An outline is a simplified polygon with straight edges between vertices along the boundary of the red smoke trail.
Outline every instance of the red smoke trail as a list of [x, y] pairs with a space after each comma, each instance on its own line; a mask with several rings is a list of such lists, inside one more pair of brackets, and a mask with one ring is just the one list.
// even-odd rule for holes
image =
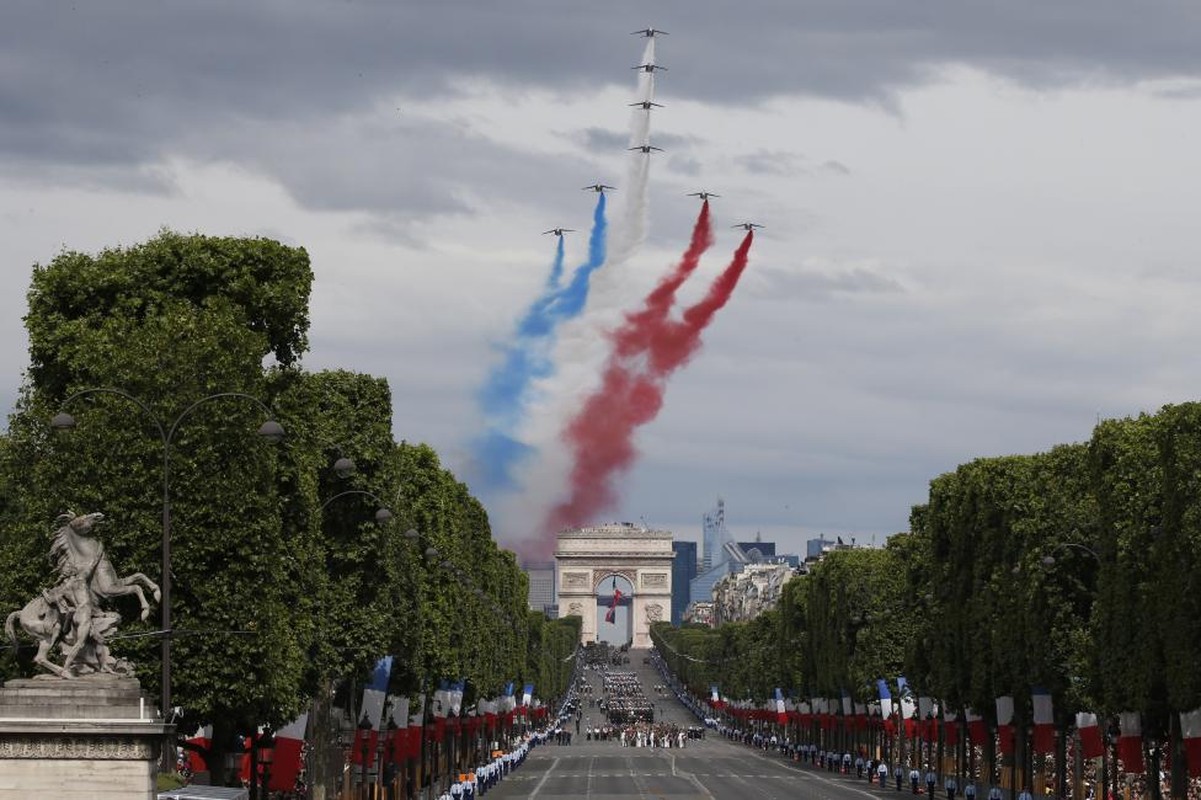
[[[627, 315], [625, 325], [613, 335], [615, 348], [606, 366], [601, 387], [588, 398], [578, 414], [569, 423], [563, 435], [573, 454], [569, 498], [550, 511], [543, 529], [549, 536], [560, 529], [587, 524], [599, 513], [617, 504], [615, 479], [632, 466], [637, 454], [633, 441], [634, 430], [654, 419], [661, 408], [667, 379], [696, 353], [701, 343], [701, 334], [720, 309], [728, 302], [747, 264], [754, 233], [748, 231], [732, 260], [701, 301], [685, 310], [680, 322], [665, 319], [675, 290], [691, 272], [709, 240], [707, 209], [703, 208], [689, 249], [675, 271], [649, 294], [641, 311]], [[640, 365], [632, 362], [630, 354], [648, 353], [647, 363]], [[660, 314], [648, 313], [654, 309], [662, 309]], [[695, 252], [691, 266], [687, 260]]]
[[618, 358], [630, 358], [646, 350], [655, 334], [667, 321], [667, 316], [678, 289], [697, 267], [701, 257], [713, 243], [708, 200], [704, 200], [689, 245], [676, 269], [661, 281], [645, 299], [641, 310], [625, 314], [625, 323], [611, 335], [614, 344], [613, 355]]

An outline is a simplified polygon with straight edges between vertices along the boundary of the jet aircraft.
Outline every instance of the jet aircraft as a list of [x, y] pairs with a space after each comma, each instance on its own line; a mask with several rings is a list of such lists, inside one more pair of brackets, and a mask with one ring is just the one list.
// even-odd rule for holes
[[630, 35], [640, 35], [646, 38], [651, 38], [657, 35], [669, 35], [669, 33], [663, 30], [652, 28], [648, 28], [632, 32]]
[[654, 151], [662, 152], [662, 148], [657, 147], [648, 144], [627, 148], [631, 151], [640, 151], [648, 154]]
[[640, 107], [646, 110], [649, 110], [653, 107], [663, 108], [664, 105], [647, 100], [638, 102], [627, 104], [631, 107]]
[[647, 63], [631, 67], [631, 69], [640, 70], [649, 73], [653, 73], [657, 70], [667, 71], [666, 67], [660, 65]]
[[553, 228], [549, 230], [543, 232], [543, 235], [553, 234], [558, 237], [562, 237], [565, 232], [574, 232], [574, 229], [569, 229], [559, 227], [561, 228]]
[[597, 193], [604, 193], [605, 190], [616, 190], [616, 187], [606, 185], [599, 183], [587, 186], [581, 188], [585, 191], [591, 190]]
[[742, 228], [748, 231], [751, 231], [756, 228], [763, 228], [763, 225], [751, 222], [745, 222], [731, 226], [734, 228]]
[[706, 200], [710, 197], [721, 197], [718, 194], [707, 191], [701, 191], [690, 193], [686, 196], [692, 196], [700, 198], [702, 200]]

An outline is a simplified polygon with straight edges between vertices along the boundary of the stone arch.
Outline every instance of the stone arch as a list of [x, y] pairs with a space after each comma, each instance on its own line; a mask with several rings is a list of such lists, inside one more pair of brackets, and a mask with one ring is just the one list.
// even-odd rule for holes
[[651, 622], [664, 617], [663, 610], [671, 608], [671, 569], [674, 556], [671, 533], [625, 523], [569, 529], [559, 533], [555, 555], [558, 603], [562, 614], [581, 616], [581, 643], [596, 642], [598, 637], [598, 594], [606, 591], [605, 583], [618, 576], [631, 587], [629, 614], [633, 648], [650, 648], [649, 627]]
[[607, 581], [611, 581], [613, 577], [621, 578], [629, 584], [633, 592], [637, 593], [636, 573], [631, 574], [624, 570], [620, 569], [595, 569], [593, 573], [594, 580], [593, 593], [598, 594], [605, 589], [604, 585]]

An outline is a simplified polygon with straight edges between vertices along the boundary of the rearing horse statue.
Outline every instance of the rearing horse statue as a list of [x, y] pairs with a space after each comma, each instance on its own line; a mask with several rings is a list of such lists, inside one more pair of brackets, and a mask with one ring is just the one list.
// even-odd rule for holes
[[[142, 573], [119, 577], [106, 554], [102, 543], [89, 535], [104, 516], [97, 512], [78, 516], [69, 512], [58, 517], [50, 548], [50, 561], [58, 573], [59, 581], [53, 588], [44, 591], [23, 609], [8, 616], [4, 625], [8, 636], [16, 643], [15, 622], [19, 622], [24, 631], [39, 642], [35, 663], [62, 677], [71, 678], [85, 672], [131, 674], [132, 668], [128, 663], [111, 655], [105, 642], [106, 636], [114, 632], [120, 618], [118, 613], [101, 609], [100, 601], [124, 595], [135, 595], [140, 602], [142, 620], [148, 618], [150, 607], [142, 587], [152, 592], [155, 601], [161, 600], [160, 588]], [[47, 656], [57, 642], [65, 656], [61, 666], [54, 664]]]
[[56, 521], [58, 528], [52, 537], [50, 559], [60, 575], [91, 575], [87, 585], [94, 596], [102, 600], [125, 595], [136, 595], [141, 607], [141, 619], [146, 620], [150, 611], [150, 606], [141, 588], [152, 592], [154, 601], [160, 600], [161, 594], [159, 586], [142, 573], [138, 572], [124, 577], [118, 576], [106, 554], [102, 542], [89, 536], [97, 523], [103, 522], [104, 516], [100, 511], [78, 516], [68, 512], [59, 516]]

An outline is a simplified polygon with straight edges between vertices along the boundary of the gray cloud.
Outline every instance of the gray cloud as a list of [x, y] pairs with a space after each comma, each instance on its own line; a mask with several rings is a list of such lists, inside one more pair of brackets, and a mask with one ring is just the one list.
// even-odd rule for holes
[[[570, 13], [547, 13], [543, 3], [528, 0], [485, 6], [461, 0], [328, 3], [298, 0], [284, 13], [269, 4], [215, 3], [149, 6], [132, 0], [58, 7], [31, 0], [8, 2], [0, 42], [7, 59], [0, 81], [0, 154], [39, 161], [137, 163], [152, 160], [186, 131], [217, 130], [241, 118], [310, 122], [367, 106], [388, 93], [426, 101], [446, 95], [457, 76], [482, 76], [515, 87], [539, 86], [567, 91], [628, 80], [628, 65], [637, 58], [638, 41], [623, 34], [646, 10], [632, 0], [578, 7]], [[659, 96], [739, 105], [775, 94], [800, 94], [887, 104], [898, 88], [924, 83], [940, 65], [967, 64], [1035, 85], [1060, 85], [1082, 81], [1124, 83], [1151, 78], [1201, 75], [1201, 20], [1185, 5], [1158, 5], [1155, 15], [1115, 0], [1069, 0], [1049, 6], [1037, 0], [982, 6], [941, 0], [916, 7], [883, 7], [874, 0], [846, 0], [838, 3], [765, 0], [749, 16], [734, 4], [706, 4], [669, 0], [657, 6], [658, 22], [674, 34], [660, 43], [658, 59], [674, 67], [659, 79]]]
[[845, 176], [851, 174], [851, 169], [844, 164], [836, 160], [827, 160], [821, 165], [821, 169], [828, 173]]
[[596, 153], [602, 153], [619, 152], [628, 147], [629, 131], [610, 130], [598, 128], [588, 128], [580, 135], [586, 148], [590, 151]]
[[905, 289], [901, 282], [878, 271], [864, 267], [855, 267], [838, 271], [818, 271], [810, 269], [788, 270], [776, 267], [765, 267], [755, 271], [749, 287], [756, 296], [773, 299], [787, 298], [791, 301], [798, 299], [820, 300], [838, 294], [890, 294], [903, 293]]
[[[792, 525], [802, 516], [781, 511], [786, 497], [810, 525], [856, 524], [884, 533], [902, 528], [909, 505], [922, 500], [928, 478], [980, 454], [1036, 450], [1087, 432], [1098, 402], [1111, 414], [1140, 410], [1186, 392], [1193, 359], [1186, 334], [1155, 335], [1145, 320], [1163, 305], [1132, 293], [1104, 308], [1104, 323], [1030, 324], [1026, 305], [1041, 303], [1052, 320], [1081, 294], [1034, 291], [1020, 280], [1026, 249], [955, 243], [952, 230], [918, 226], [947, 259], [966, 262], [949, 287], [897, 277], [873, 264], [926, 257], [885, 225], [895, 210], [861, 209], [838, 194], [870, 176], [848, 153], [858, 180], [834, 181], [852, 170], [800, 135], [785, 145], [816, 154], [730, 149], [737, 128], [711, 129], [723, 147], [701, 180], [700, 140], [683, 129], [659, 132], [688, 101], [739, 109], [782, 94], [893, 108], [899, 91], [941, 79], [947, 66], [967, 66], [1035, 87], [1130, 85], [1150, 79], [1186, 78], [1160, 96], [1192, 98], [1187, 80], [1201, 76], [1201, 20], [1188, 4], [1156, 4], [1155, 12], [1115, 0], [1024, 0], [988, 5], [936, 0], [922, 4], [888, 4], [875, 0], [761, 0], [749, 15], [740, 4], [661, 0], [647, 21], [645, 1], [615, 0], [548, 12], [545, 2], [468, 3], [464, 0], [243, 3], [228, 2], [150, 4], [125, 0], [65, 7], [36, 0], [9, 0], [0, 29], [0, 174], [27, 184], [171, 196], [177, 189], [162, 165], [170, 159], [228, 165], [278, 181], [306, 209], [368, 212], [357, 230], [420, 248], [429, 218], [479, 215], [503, 199], [505, 219], [531, 218], [530, 238], [554, 223], [583, 229], [591, 197], [577, 188], [594, 180], [623, 183], [601, 159], [626, 147], [626, 132], [555, 121], [578, 146], [566, 156], [497, 141], [474, 120], [432, 118], [465, 80], [481, 78], [505, 92], [547, 92], [562, 97], [632, 84], [630, 68], [644, 43], [626, 32], [650, 23], [673, 32], [659, 43], [658, 60], [672, 69], [658, 78], [652, 142], [668, 151], [652, 160], [650, 253], [636, 266], [649, 272], [672, 264], [698, 209], [683, 193], [707, 187], [726, 195], [713, 206], [724, 226], [747, 215], [768, 224], [739, 292], [706, 333], [706, 352], [672, 381], [663, 416], [643, 432], [649, 459], [634, 471], [621, 515], [697, 519], [696, 499], [723, 493], [750, 527]], [[314, 348], [327, 363], [394, 375], [398, 436], [426, 439], [452, 454], [474, 409], [469, 395], [489, 360], [476, 319], [445, 296], [411, 292], [417, 282], [386, 295], [447, 318], [430, 343], [395, 332], [394, 307], [381, 308], [371, 336], [333, 342], [321, 330], [337, 321], [315, 317]], [[794, 269], [772, 266], [772, 247], [811, 230], [820, 253], [863, 246], [863, 260]], [[751, 175], [825, 176], [806, 213], [725, 171], [732, 161]], [[52, 241], [113, 235], [71, 229], [107, 214], [142, 214], [100, 193], [79, 202], [79, 217], [56, 218]], [[1161, 290], [1189, 288], [1188, 252], [1173, 250], [1145, 270]], [[1016, 272], [999, 296], [978, 297], [969, 287], [972, 265]], [[959, 293], [966, 302], [930, 307], [935, 289]], [[1086, 283], [1095, 292], [1114, 282], [1089, 265]], [[704, 265], [712, 272], [729, 253], [726, 237]], [[23, 355], [13, 349], [7, 374], [18, 376]], [[322, 265], [331, 272], [344, 266], [335, 252]], [[1087, 235], [1060, 246], [1075, 253]], [[621, 124], [628, 108], [603, 118]]]
[[796, 154], [780, 151], [759, 151], [755, 153], [736, 157], [734, 162], [747, 172], [753, 175], [771, 175], [785, 177], [795, 176], [806, 171], [803, 166], [803, 157]]
[[675, 155], [669, 158], [667, 162], [669, 171], [677, 174], [689, 177], [695, 177], [700, 175], [702, 171], [702, 163], [696, 158]]

